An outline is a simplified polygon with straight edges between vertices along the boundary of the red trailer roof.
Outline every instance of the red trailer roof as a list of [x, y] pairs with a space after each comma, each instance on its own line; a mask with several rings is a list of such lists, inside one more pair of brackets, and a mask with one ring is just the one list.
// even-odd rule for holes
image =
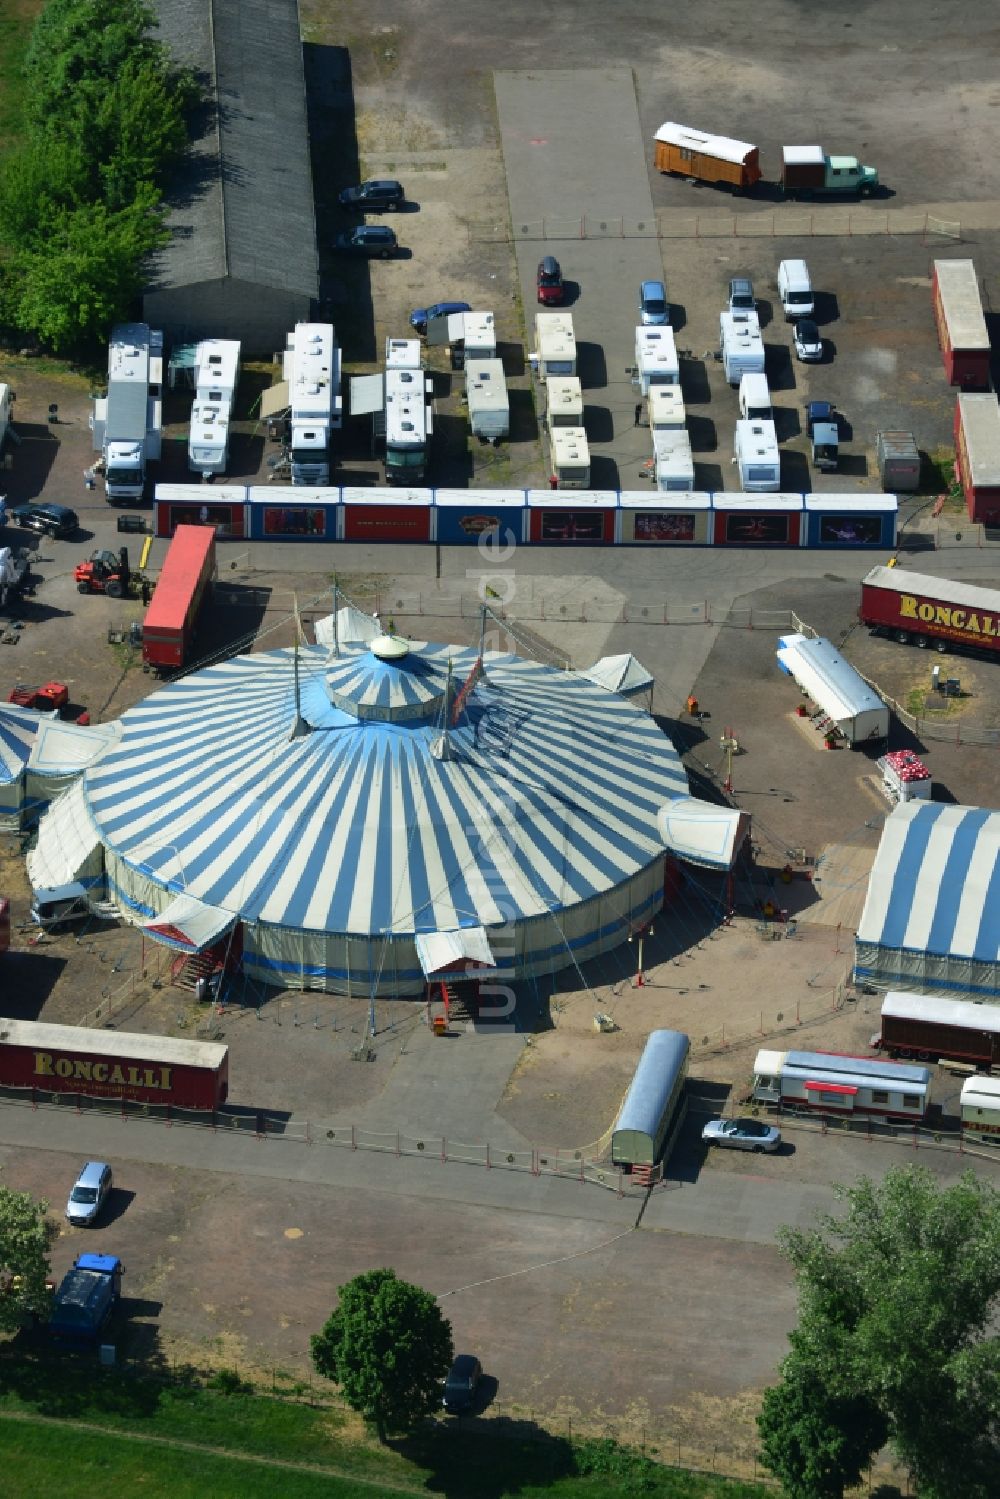
[[167, 553], [144, 623], [144, 628], [151, 630], [181, 630], [184, 625], [194, 586], [201, 577], [208, 557], [214, 552], [215, 532], [212, 526], [179, 525]]

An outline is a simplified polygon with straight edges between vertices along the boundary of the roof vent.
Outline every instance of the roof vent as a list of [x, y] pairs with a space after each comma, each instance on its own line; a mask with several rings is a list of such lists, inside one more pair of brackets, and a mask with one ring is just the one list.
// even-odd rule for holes
[[390, 662], [401, 660], [409, 654], [409, 646], [406, 641], [396, 636], [383, 634], [372, 640], [370, 648], [372, 653], [377, 659]]

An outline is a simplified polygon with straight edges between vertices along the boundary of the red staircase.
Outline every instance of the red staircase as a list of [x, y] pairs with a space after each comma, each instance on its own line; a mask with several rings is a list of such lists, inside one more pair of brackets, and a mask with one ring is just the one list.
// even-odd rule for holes
[[171, 984], [196, 992], [199, 978], [210, 978], [213, 972], [222, 967], [215, 953], [210, 949], [200, 953], [178, 955], [171, 964]]

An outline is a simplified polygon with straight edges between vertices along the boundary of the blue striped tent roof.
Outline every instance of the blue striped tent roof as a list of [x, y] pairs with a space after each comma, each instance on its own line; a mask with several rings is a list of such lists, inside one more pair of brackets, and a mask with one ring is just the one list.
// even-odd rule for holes
[[40, 726], [50, 715], [44, 717], [35, 710], [12, 704], [0, 704], [0, 783], [6, 783], [16, 780], [23, 770], [30, 756]]
[[928, 802], [911, 802], [898, 805], [886, 819], [856, 940], [881, 947], [996, 963], [1000, 957], [1000, 811]]
[[[456, 695], [475, 664], [476, 652], [445, 645], [411, 643], [405, 661], [380, 662], [366, 644], [345, 645], [333, 660], [322, 646], [298, 652], [301, 722], [296, 728], [295, 658], [289, 649], [235, 658], [166, 685], [123, 716], [123, 737], [84, 778], [86, 801], [105, 844], [161, 885], [260, 921], [296, 929], [357, 934], [406, 933], [495, 924], [560, 910], [611, 889], [663, 856], [655, 815], [665, 801], [688, 792], [685, 772], [675, 749], [646, 713], [576, 674], [508, 655], [487, 654], [485, 675], [466, 697], [450, 737], [450, 757], [440, 757], [449, 661]], [[381, 704], [385, 718], [357, 715]]]

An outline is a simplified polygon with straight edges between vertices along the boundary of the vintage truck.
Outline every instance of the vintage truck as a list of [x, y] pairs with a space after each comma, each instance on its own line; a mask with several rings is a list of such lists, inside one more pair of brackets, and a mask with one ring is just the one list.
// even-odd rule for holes
[[86, 1253], [78, 1256], [53, 1294], [49, 1328], [51, 1334], [62, 1341], [80, 1343], [95, 1342], [101, 1336], [120, 1298], [123, 1264], [117, 1256], [102, 1254]]

